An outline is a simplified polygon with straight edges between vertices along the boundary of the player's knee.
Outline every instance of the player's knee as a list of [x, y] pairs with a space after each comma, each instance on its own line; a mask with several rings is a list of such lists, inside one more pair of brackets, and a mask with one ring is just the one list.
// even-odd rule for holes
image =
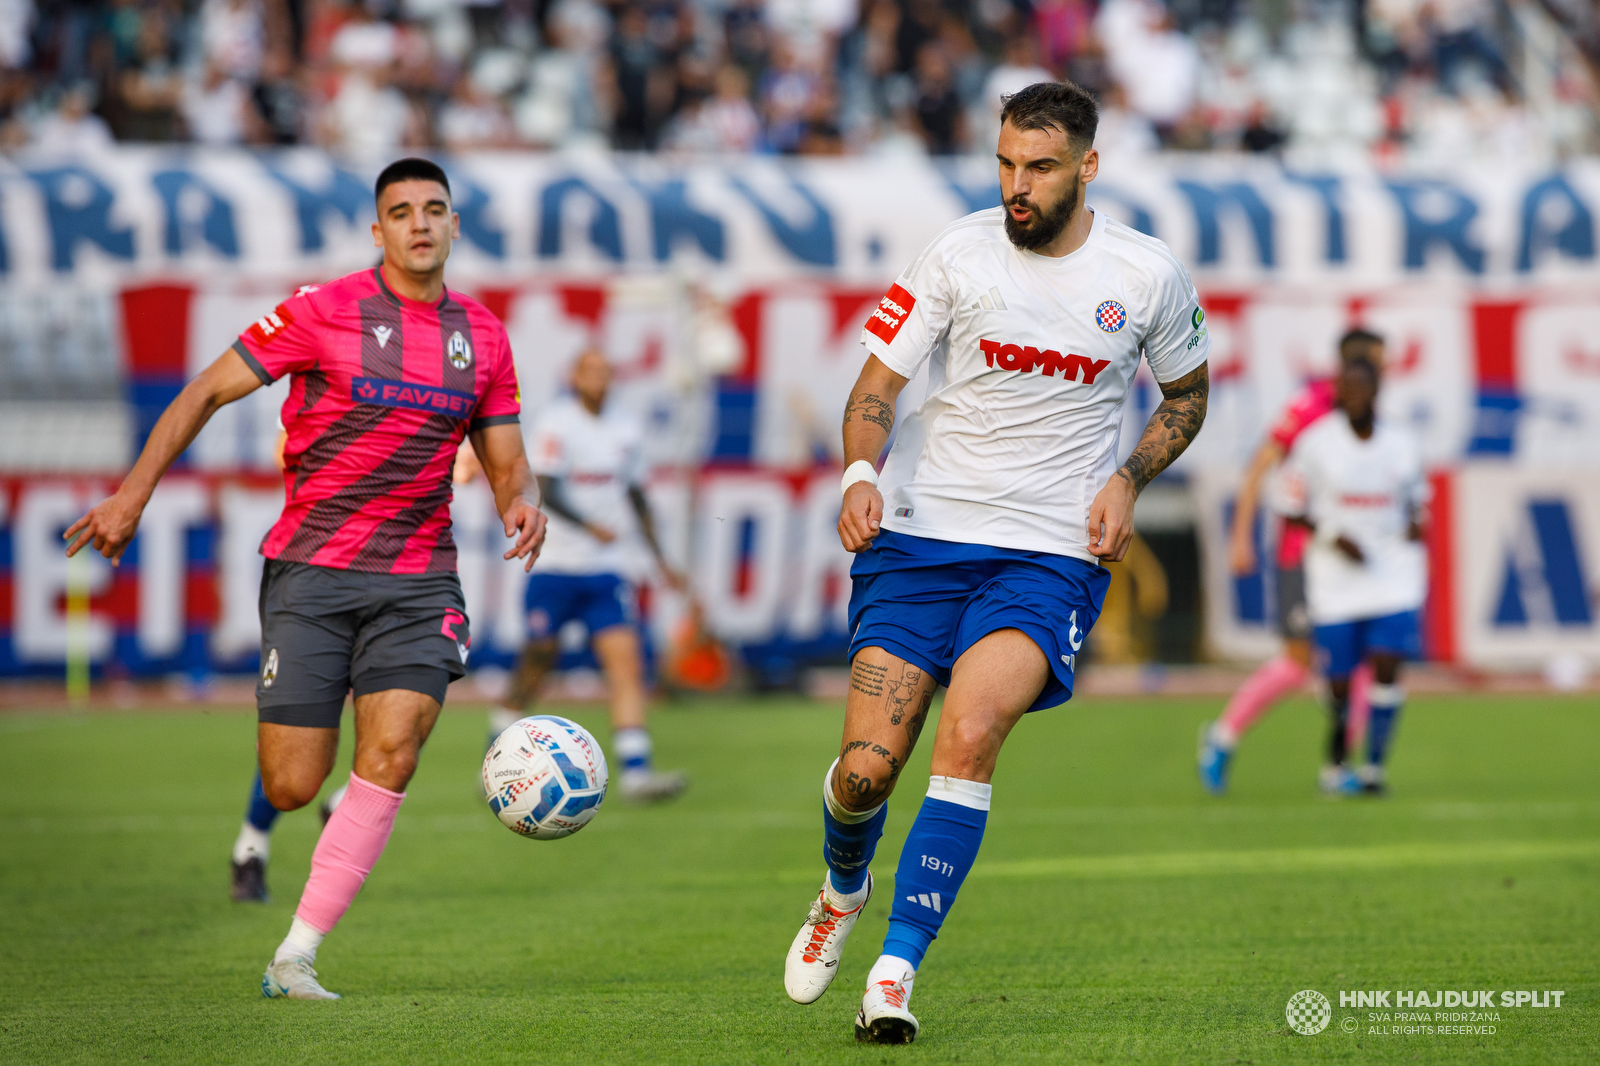
[[274, 772], [263, 766], [262, 771], [262, 789], [269, 803], [279, 811], [292, 811], [305, 806], [314, 800], [320, 790], [325, 775], [302, 772]]
[[840, 757], [833, 781], [834, 796], [844, 808], [854, 812], [867, 811], [883, 802], [893, 789], [895, 773], [889, 762], [880, 754], [874, 754], [871, 744], [849, 750]]
[[402, 791], [416, 770], [419, 753], [418, 746], [412, 738], [399, 739], [381, 738], [364, 746], [357, 752], [356, 773], [365, 780], [393, 791]]
[[1005, 734], [997, 716], [979, 715], [963, 715], [952, 724], [947, 735], [947, 743], [941, 746], [964, 772], [955, 776], [965, 776], [993, 766]]

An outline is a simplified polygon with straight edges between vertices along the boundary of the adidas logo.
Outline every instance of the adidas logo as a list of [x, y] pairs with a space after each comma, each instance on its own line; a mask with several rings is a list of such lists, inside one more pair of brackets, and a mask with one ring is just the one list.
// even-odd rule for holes
[[942, 913], [941, 900], [939, 892], [929, 894], [921, 894], [909, 895], [905, 897], [907, 901], [920, 904], [925, 907], [929, 907], [937, 913]]
[[1003, 311], [1008, 309], [997, 287], [991, 287], [988, 293], [980, 297], [979, 301], [972, 305], [973, 310], [996, 310]]

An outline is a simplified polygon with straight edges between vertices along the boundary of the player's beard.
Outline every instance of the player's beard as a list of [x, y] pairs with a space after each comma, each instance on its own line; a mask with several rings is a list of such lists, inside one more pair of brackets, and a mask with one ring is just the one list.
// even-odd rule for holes
[[[1054, 207], [1047, 211], [1040, 208], [1036, 203], [1021, 196], [1015, 197], [1007, 204], [1004, 222], [1006, 234], [1012, 243], [1021, 250], [1033, 250], [1050, 245], [1072, 219], [1078, 206], [1082, 184], [1080, 176], [1074, 175], [1071, 190]], [[1013, 205], [1030, 207], [1032, 215], [1028, 223], [1018, 223], [1009, 210]]]

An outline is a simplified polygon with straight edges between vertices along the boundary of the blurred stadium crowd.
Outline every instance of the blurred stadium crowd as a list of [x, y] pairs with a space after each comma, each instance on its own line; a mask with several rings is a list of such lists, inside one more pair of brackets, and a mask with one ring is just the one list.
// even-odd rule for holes
[[1102, 150], [1121, 157], [1155, 149], [1289, 151], [1439, 165], [1465, 157], [1552, 161], [1596, 149], [1600, 92], [1600, 17], [1592, 0], [855, 0], [69, 0], [0, 0], [0, 130], [5, 146], [81, 152], [112, 141], [321, 145], [359, 159], [378, 159], [403, 150], [591, 146], [693, 153], [861, 154], [954, 153], [992, 143], [999, 96], [1038, 79], [1064, 76], [1094, 89], [1103, 101]]

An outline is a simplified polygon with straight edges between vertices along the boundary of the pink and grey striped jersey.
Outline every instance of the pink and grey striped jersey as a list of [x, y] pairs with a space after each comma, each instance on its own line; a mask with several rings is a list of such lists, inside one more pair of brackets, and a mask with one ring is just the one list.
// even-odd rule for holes
[[376, 268], [303, 289], [247, 329], [233, 346], [265, 384], [291, 374], [290, 393], [281, 411], [285, 432], [285, 510], [260, 546], [265, 557], [357, 571], [400, 573], [452, 572], [457, 564], [449, 514], [454, 458], [468, 431], [519, 420], [520, 398], [508, 338], [499, 320], [479, 303], [449, 290], [437, 304], [423, 304], [393, 294]]

